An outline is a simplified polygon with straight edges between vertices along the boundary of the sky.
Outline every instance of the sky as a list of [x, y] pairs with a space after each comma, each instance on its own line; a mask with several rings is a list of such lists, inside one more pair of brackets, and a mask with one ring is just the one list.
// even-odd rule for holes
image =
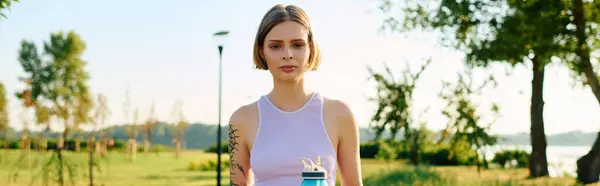
[[[381, 72], [384, 62], [398, 75], [407, 68], [416, 71], [429, 57], [433, 60], [418, 82], [414, 95], [413, 111], [416, 118], [427, 121], [430, 129], [442, 129], [446, 124], [446, 119], [440, 114], [446, 103], [438, 97], [442, 80], [454, 80], [463, 69], [464, 53], [442, 47], [437, 42], [435, 33], [411, 33], [407, 34], [378, 32], [385, 16], [378, 11], [376, 2], [365, 0], [340, 0], [320, 1], [316, 0], [206, 1], [189, 0], [171, 1], [146, 0], [122, 1], [113, 0], [95, 1], [65, 0], [47, 1], [22, 0], [6, 12], [7, 19], [0, 20], [0, 82], [5, 83], [9, 96], [9, 108], [12, 126], [18, 129], [24, 128], [19, 113], [23, 110], [13, 94], [25, 86], [16, 79], [24, 74], [17, 58], [17, 54], [21, 40], [30, 40], [41, 46], [52, 32], [73, 30], [81, 36], [88, 46], [82, 57], [87, 63], [86, 68], [91, 76], [89, 83], [93, 94], [102, 93], [108, 97], [108, 104], [111, 111], [110, 124], [125, 123], [123, 104], [125, 93], [129, 88], [132, 105], [139, 109], [140, 119], [149, 118], [150, 105], [154, 102], [158, 119], [171, 122], [170, 112], [175, 102], [181, 99], [186, 120], [216, 125], [218, 118], [218, 51], [211, 34], [221, 30], [230, 31], [223, 53], [222, 124], [227, 124], [230, 115], [239, 107], [254, 101], [271, 90], [272, 80], [269, 72], [252, 69], [252, 47], [259, 22], [266, 11], [278, 3], [298, 5], [306, 11], [311, 20], [313, 31], [322, 51], [322, 63], [318, 71], [307, 74], [307, 86], [328, 97], [346, 102], [354, 112], [356, 120], [361, 127], [368, 127], [377, 104], [367, 99], [374, 96], [376, 84], [369, 79], [368, 65]], [[600, 117], [593, 117], [600, 112], [599, 105], [588, 87], [572, 87], [574, 81], [565, 67], [558, 64], [551, 64], [547, 70], [544, 88], [544, 114], [546, 133], [551, 134], [576, 130], [587, 131], [596, 131], [600, 129]], [[477, 70], [479, 79], [493, 73], [500, 84], [497, 88], [486, 90], [482, 96], [476, 98], [482, 117], [489, 119], [491, 101], [500, 105], [501, 117], [493, 126], [491, 131], [498, 134], [529, 132], [530, 116], [531, 69], [528, 65], [519, 65], [514, 68], [499, 64], [485, 70]]]

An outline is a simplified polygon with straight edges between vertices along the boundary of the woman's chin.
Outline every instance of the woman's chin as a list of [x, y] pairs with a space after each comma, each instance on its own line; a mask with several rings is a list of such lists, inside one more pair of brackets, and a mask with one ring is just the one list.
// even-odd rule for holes
[[281, 73], [283, 74], [278, 74], [275, 76], [278, 81], [287, 82], [296, 82], [305, 77], [302, 74], [298, 73]]

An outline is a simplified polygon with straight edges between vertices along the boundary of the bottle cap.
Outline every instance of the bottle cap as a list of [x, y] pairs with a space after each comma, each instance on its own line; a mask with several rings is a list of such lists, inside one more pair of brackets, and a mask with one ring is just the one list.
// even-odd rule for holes
[[317, 160], [316, 158], [317, 163], [315, 164], [311, 159], [307, 158], [302, 158], [300, 159], [304, 166], [304, 168], [302, 174], [303, 179], [327, 179], [327, 172], [321, 165], [321, 156], [317, 156]]

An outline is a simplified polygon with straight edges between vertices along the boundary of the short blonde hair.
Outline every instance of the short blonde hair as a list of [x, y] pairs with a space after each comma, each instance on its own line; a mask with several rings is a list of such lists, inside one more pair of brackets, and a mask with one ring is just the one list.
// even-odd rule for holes
[[308, 40], [310, 49], [309, 64], [309, 70], [316, 71], [321, 61], [321, 53], [318, 45], [313, 36], [312, 30], [308, 16], [302, 9], [294, 5], [289, 5], [277, 4], [268, 11], [264, 16], [260, 24], [255, 38], [253, 56], [254, 66], [256, 69], [269, 70], [265, 58], [260, 54], [265, 41], [266, 35], [277, 25], [285, 21], [294, 21], [304, 26], [308, 32]]

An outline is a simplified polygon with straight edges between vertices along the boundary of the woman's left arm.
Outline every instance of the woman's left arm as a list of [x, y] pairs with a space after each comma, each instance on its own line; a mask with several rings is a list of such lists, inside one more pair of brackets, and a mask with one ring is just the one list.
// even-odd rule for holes
[[360, 144], [359, 139], [359, 127], [355, 121], [354, 116], [350, 108], [345, 103], [335, 100], [338, 113], [338, 118], [336, 119], [339, 132], [338, 156], [338, 160], [341, 182], [341, 186], [362, 186], [362, 175], [360, 159], [360, 153], [359, 148]]

